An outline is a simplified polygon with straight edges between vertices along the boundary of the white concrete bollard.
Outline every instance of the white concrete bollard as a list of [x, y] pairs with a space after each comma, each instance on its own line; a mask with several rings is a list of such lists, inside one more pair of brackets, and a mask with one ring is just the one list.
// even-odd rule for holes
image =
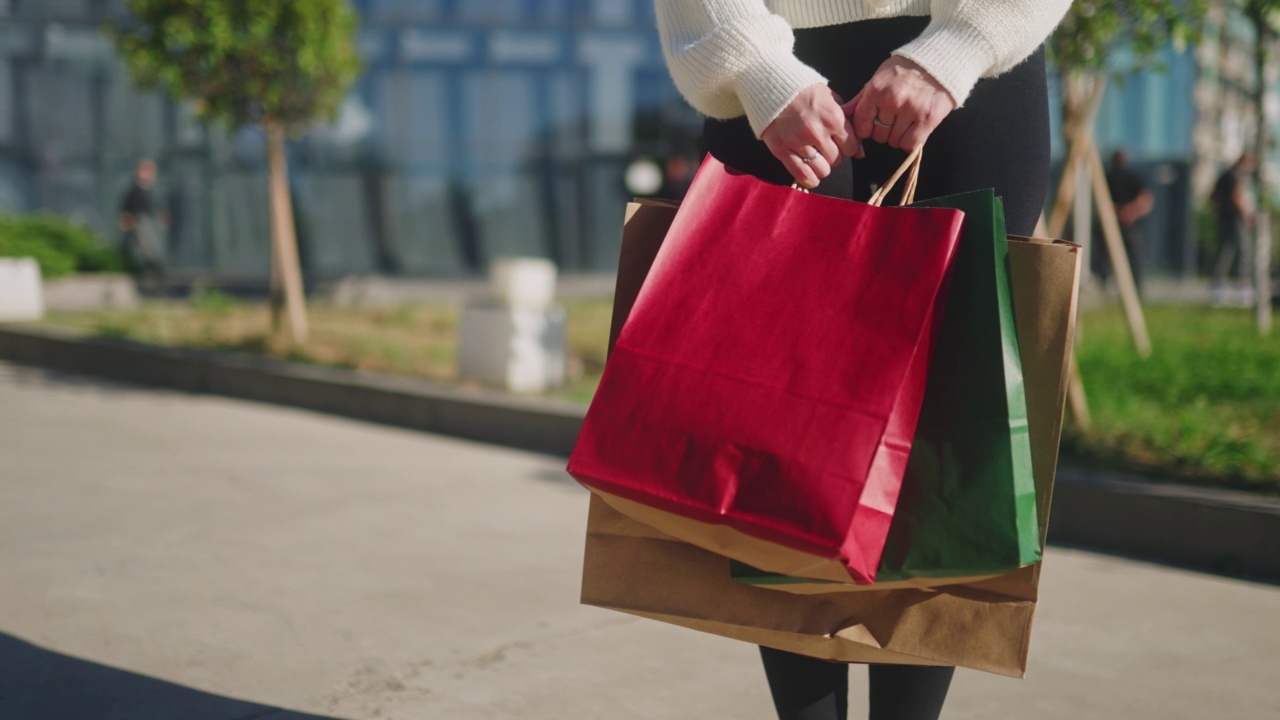
[[529, 309], [513, 308], [498, 304], [475, 304], [464, 308], [461, 318], [458, 360], [461, 377], [504, 387], [514, 392], [537, 393], [564, 383], [566, 371], [565, 332], [566, 313], [563, 308]]
[[556, 266], [550, 260], [539, 258], [505, 257], [495, 259], [491, 266], [490, 275], [491, 288], [498, 302], [514, 309], [547, 309], [554, 303], [557, 275]]
[[461, 316], [458, 358], [460, 377], [503, 387], [515, 392], [534, 393], [563, 384], [566, 376], [566, 314], [564, 309], [554, 305], [556, 277], [556, 267], [551, 261], [538, 258], [499, 258], [494, 261], [490, 275], [490, 287], [496, 299], [466, 306]]
[[38, 263], [32, 258], [0, 258], [0, 322], [11, 321], [29, 321], [42, 319], [44, 313], [44, 307], [42, 281]]

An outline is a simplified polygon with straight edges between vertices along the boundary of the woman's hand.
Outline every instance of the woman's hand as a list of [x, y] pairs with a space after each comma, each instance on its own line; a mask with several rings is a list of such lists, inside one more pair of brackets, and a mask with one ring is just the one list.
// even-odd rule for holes
[[911, 150], [922, 145], [931, 133], [956, 106], [954, 99], [944, 87], [915, 62], [899, 56], [894, 56], [883, 63], [864, 88], [843, 109], [851, 117], [855, 136], [861, 140], [869, 139], [905, 150]]
[[854, 134], [852, 125], [841, 105], [842, 99], [824, 84], [815, 84], [801, 91], [763, 131], [761, 138], [774, 156], [778, 158], [801, 186], [812, 189], [841, 162], [844, 156], [860, 154], [860, 144]]

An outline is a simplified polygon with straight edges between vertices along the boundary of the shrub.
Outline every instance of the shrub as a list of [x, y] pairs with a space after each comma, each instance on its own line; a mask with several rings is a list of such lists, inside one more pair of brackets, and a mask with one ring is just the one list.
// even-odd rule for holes
[[224, 314], [239, 307], [241, 303], [237, 298], [225, 292], [213, 287], [193, 287], [188, 299], [188, 306], [195, 311], [205, 311]]
[[33, 257], [39, 263], [43, 277], [52, 278], [75, 272], [98, 272], [121, 271], [125, 266], [119, 252], [100, 243], [90, 230], [49, 214], [0, 216], [0, 257]]

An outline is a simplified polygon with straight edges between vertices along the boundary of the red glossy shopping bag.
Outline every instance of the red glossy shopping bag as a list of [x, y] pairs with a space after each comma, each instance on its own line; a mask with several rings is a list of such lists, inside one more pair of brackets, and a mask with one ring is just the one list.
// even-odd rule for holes
[[963, 214], [953, 209], [884, 207], [807, 194], [737, 173], [708, 157], [678, 211], [613, 350], [568, 466], [572, 475], [620, 511], [671, 536], [763, 569], [806, 577], [830, 577], [834, 570], [861, 583], [873, 581], [905, 470]]

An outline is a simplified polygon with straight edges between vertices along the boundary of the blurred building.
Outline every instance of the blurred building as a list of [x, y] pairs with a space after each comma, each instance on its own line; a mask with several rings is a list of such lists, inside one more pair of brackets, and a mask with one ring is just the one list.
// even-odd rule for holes
[[[305, 266], [312, 279], [364, 272], [443, 277], [481, 271], [492, 257], [513, 253], [551, 257], [565, 270], [608, 269], [615, 262], [627, 164], [638, 155], [697, 157], [698, 118], [679, 98], [663, 66], [650, 0], [354, 0], [363, 18], [359, 44], [368, 67], [334, 122], [291, 144], [292, 187]], [[160, 193], [174, 218], [171, 258], [178, 267], [249, 278], [265, 275], [269, 252], [263, 140], [253, 129], [229, 136], [194, 120], [187, 106], [134, 89], [99, 27], [123, 11], [124, 0], [0, 0], [0, 211], [48, 209], [80, 219], [113, 240], [117, 206], [138, 157], [152, 157], [160, 164]], [[1164, 52], [1164, 72], [1149, 71], [1110, 85], [1096, 128], [1103, 153], [1123, 146], [1156, 195], [1156, 212], [1147, 219], [1145, 266], [1151, 275], [1188, 276], [1204, 264], [1195, 236], [1196, 215], [1217, 172], [1239, 154], [1253, 135], [1252, 29], [1242, 16], [1219, 5], [1212, 11], [1203, 42], [1188, 53]], [[1055, 157], [1065, 152], [1055, 132]]]
[[[363, 19], [359, 43], [367, 68], [334, 124], [316, 129], [291, 145], [292, 184], [305, 267], [312, 278], [374, 272], [426, 276], [480, 272], [492, 257], [510, 254], [549, 256], [567, 270], [609, 268], [615, 261], [624, 201], [623, 169], [637, 154], [696, 156], [697, 117], [680, 100], [663, 66], [650, 0], [356, 0]], [[0, 211], [54, 210], [93, 225], [104, 238], [114, 239], [116, 211], [136, 159], [150, 156], [160, 164], [159, 192], [174, 215], [172, 259], [179, 268], [212, 269], [225, 276], [263, 276], [268, 266], [268, 219], [263, 138], [254, 129], [228, 135], [194, 121], [189, 108], [156, 93], [137, 92], [99, 27], [122, 11], [124, 0], [0, 0]]]
[[[1145, 177], [1156, 198], [1155, 212], [1146, 219], [1144, 261], [1150, 275], [1192, 276], [1213, 262], [1198, 242], [1199, 214], [1204, 212], [1209, 193], [1218, 174], [1252, 146], [1255, 124], [1254, 28], [1235, 7], [1219, 2], [1210, 9], [1201, 42], [1182, 53], [1166, 47], [1159, 59], [1159, 67], [1111, 83], [1099, 112], [1095, 135], [1105, 157], [1117, 147], [1128, 151], [1134, 169]], [[1275, 105], [1280, 99], [1273, 91], [1268, 101], [1273, 137], [1280, 137]], [[1061, 158], [1065, 153], [1060, 134], [1054, 133], [1055, 156]], [[1279, 156], [1273, 154], [1271, 177], [1280, 177]], [[1268, 84], [1276, 86], [1276, 72], [1272, 66]], [[1280, 48], [1274, 48], [1271, 56], [1280, 55]], [[1124, 58], [1117, 58], [1117, 65], [1124, 65]]]

